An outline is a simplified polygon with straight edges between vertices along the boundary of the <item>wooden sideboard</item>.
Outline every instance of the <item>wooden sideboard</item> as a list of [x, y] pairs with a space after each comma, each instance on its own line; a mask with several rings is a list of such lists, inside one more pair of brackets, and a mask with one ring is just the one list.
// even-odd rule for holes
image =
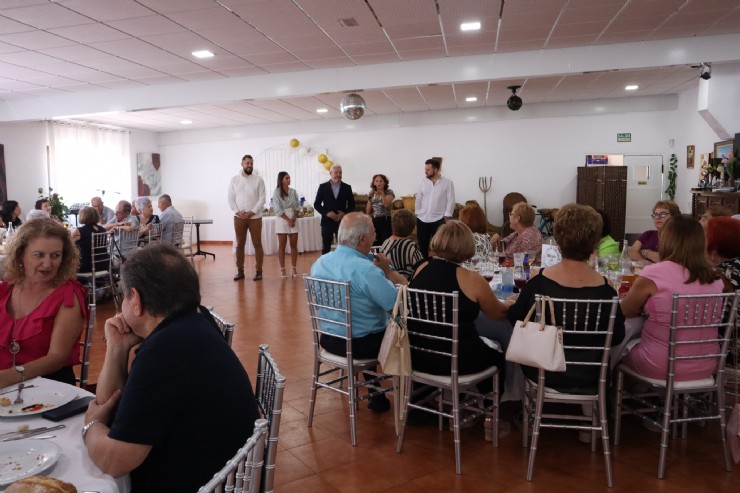
[[692, 216], [699, 220], [709, 206], [716, 205], [722, 206], [728, 208], [734, 214], [740, 213], [740, 192], [720, 192], [700, 191], [692, 191]]

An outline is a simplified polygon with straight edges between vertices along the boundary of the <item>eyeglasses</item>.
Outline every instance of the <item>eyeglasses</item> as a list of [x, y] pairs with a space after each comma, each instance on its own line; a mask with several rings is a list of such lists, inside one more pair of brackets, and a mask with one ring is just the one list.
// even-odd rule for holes
[[665, 218], [671, 215], [669, 212], [662, 212], [660, 213], [655, 213], [651, 214], [651, 217], [654, 219], [661, 218]]

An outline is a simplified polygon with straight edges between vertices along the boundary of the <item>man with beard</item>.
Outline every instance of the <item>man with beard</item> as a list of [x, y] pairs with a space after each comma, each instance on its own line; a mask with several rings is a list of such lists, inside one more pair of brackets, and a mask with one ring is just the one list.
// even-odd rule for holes
[[429, 256], [429, 243], [439, 227], [447, 220], [453, 217], [455, 202], [454, 186], [451, 180], [441, 175], [440, 170], [441, 163], [438, 159], [432, 158], [425, 161], [425, 177], [421, 182], [416, 194], [415, 211], [417, 218], [417, 239], [422, 254], [425, 258]]
[[255, 250], [256, 272], [253, 281], [262, 280], [263, 249], [261, 241], [262, 227], [262, 213], [266, 199], [265, 184], [262, 178], [253, 174], [253, 159], [251, 155], [245, 155], [241, 162], [242, 172], [231, 179], [228, 194], [229, 205], [234, 214], [234, 226], [237, 243], [236, 248], [236, 259], [237, 273], [233, 280], [237, 281], [244, 279], [244, 260], [247, 230], [250, 235]]

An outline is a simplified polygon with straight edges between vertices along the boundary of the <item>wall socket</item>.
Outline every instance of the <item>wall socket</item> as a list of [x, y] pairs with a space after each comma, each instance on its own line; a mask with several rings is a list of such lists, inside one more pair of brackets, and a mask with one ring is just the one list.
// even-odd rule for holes
[[668, 141], [669, 147], [673, 148], [675, 144], [675, 140], [673, 139], [669, 139]]

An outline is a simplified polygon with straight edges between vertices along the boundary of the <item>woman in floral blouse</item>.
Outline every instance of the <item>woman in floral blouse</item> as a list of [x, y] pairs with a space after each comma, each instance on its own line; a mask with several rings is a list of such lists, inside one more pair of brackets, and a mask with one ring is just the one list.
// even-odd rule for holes
[[298, 236], [298, 229], [296, 224], [300, 207], [298, 196], [296, 190], [290, 187], [291, 180], [289, 174], [285, 171], [278, 172], [277, 185], [272, 198], [272, 204], [276, 220], [276, 233], [278, 237], [278, 257], [280, 268], [281, 277], [286, 280], [287, 276], [285, 266], [285, 254], [286, 244], [289, 239], [290, 243], [291, 251], [291, 278], [297, 277], [296, 264], [297, 266], [298, 248], [297, 244]]
[[515, 232], [502, 239], [499, 234], [494, 234], [491, 242], [495, 245], [502, 241], [507, 260], [513, 260], [513, 253], [526, 252], [524, 253], [536, 252], [534, 259], [530, 258], [530, 263], [540, 263], [542, 244], [542, 238], [541, 234], [534, 225], [535, 213], [534, 208], [525, 202], [521, 202], [514, 205], [509, 216], [510, 225]]

